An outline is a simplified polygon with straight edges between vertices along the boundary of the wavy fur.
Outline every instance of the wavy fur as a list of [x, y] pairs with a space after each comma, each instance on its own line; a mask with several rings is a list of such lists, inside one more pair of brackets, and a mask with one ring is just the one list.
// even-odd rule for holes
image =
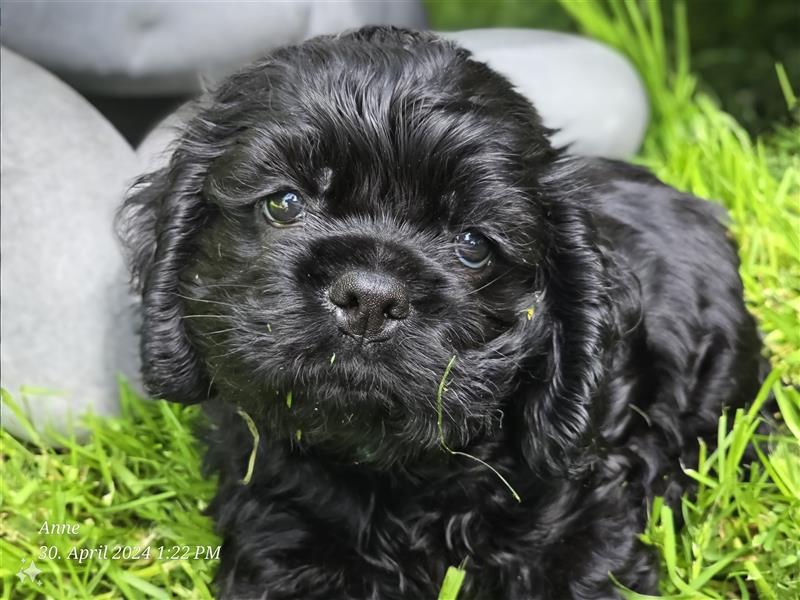
[[[211, 419], [209, 467], [220, 474], [220, 488], [211, 510], [224, 540], [218, 583], [221, 598], [381, 599], [435, 597], [447, 566], [466, 561], [465, 599], [617, 598], [609, 573], [639, 592], [655, 592], [658, 573], [652, 556], [638, 540], [650, 498], [660, 493], [674, 503], [687, 485], [679, 464], [694, 460], [698, 438], [711, 439], [723, 406], [742, 406], [758, 389], [759, 340], [743, 301], [735, 250], [726, 235], [719, 208], [661, 184], [642, 169], [610, 161], [570, 157], [551, 146], [536, 110], [501, 77], [452, 43], [428, 34], [389, 28], [369, 28], [278, 50], [222, 83], [186, 127], [166, 169], [143, 177], [123, 206], [118, 223], [143, 302], [142, 348], [145, 380], [152, 395], [179, 402], [205, 402]], [[413, 311], [390, 340], [362, 346], [337, 331], [325, 293], [337, 275], [354, 267], [388, 273], [406, 283]], [[294, 189], [310, 202], [302, 227], [275, 229], [258, 212], [265, 193]], [[461, 266], [453, 251], [453, 237], [471, 227], [491, 239], [494, 259], [479, 273]], [[518, 504], [488, 468], [443, 451], [437, 424], [436, 390], [450, 357], [458, 357], [443, 396], [443, 438], [448, 446], [487, 461], [509, 480], [523, 500]], [[253, 441], [236, 407], [252, 415], [262, 435], [251, 483], [241, 483]]]

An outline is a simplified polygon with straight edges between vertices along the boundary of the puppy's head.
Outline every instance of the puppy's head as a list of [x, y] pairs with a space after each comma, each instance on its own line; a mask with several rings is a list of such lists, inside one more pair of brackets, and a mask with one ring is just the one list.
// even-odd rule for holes
[[[123, 206], [119, 223], [143, 297], [144, 322], [142, 346], [145, 380], [153, 396], [194, 403], [216, 394], [243, 407], [274, 435], [351, 460], [385, 467], [438, 448], [441, 434], [453, 449], [491, 432], [518, 441], [520, 452], [532, 465], [556, 464], [582, 441], [589, 427], [591, 397], [598, 380], [606, 326], [602, 257], [594, 244], [589, 221], [565, 184], [565, 170], [532, 106], [500, 76], [456, 46], [432, 35], [385, 28], [370, 28], [335, 37], [324, 37], [278, 51], [226, 81], [182, 133], [167, 168], [144, 177]], [[451, 357], [456, 357], [443, 393], [436, 394]]]

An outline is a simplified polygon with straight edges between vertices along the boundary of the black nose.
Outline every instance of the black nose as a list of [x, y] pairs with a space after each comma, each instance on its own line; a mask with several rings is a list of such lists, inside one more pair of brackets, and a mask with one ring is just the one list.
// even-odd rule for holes
[[329, 299], [335, 306], [336, 319], [340, 328], [350, 335], [361, 337], [368, 341], [387, 338], [396, 327], [399, 320], [406, 318], [409, 312], [409, 300], [405, 285], [396, 278], [382, 274], [364, 271], [350, 271], [339, 277], [334, 283], [329, 292]]

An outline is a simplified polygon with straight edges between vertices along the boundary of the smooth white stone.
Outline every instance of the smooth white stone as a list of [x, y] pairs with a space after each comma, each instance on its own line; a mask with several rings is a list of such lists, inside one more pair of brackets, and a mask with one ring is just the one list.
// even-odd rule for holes
[[[80, 95], [45, 70], [4, 48], [0, 53], [2, 64], [2, 87], [0, 179], [1, 190], [0, 251], [2, 255], [0, 335], [0, 369], [2, 385], [23, 408], [40, 432], [49, 424], [58, 432], [67, 433], [77, 416], [87, 411], [100, 415], [114, 414], [118, 408], [117, 374], [121, 372], [135, 381], [138, 377], [138, 349], [132, 319], [133, 311], [120, 246], [113, 232], [113, 219], [129, 180], [138, 171], [135, 154], [116, 130]], [[19, 436], [25, 434], [9, 410], [3, 408], [3, 426]]]
[[641, 145], [649, 119], [649, 102], [645, 89], [637, 72], [625, 57], [603, 44], [580, 36], [550, 31], [523, 29], [477, 29], [443, 34], [470, 50], [474, 56], [508, 78], [536, 107], [546, 126], [560, 130], [551, 138], [557, 146], [569, 146], [569, 153], [623, 159], [632, 157]]

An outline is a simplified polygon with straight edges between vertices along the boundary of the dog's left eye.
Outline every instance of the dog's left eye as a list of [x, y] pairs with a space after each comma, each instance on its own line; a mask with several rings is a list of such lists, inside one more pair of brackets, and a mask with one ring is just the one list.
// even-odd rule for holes
[[475, 269], [479, 269], [486, 265], [491, 257], [491, 250], [489, 242], [483, 235], [472, 230], [468, 230], [457, 235], [454, 240], [455, 246], [455, 252], [461, 263], [470, 268]]
[[267, 219], [275, 225], [280, 226], [292, 224], [298, 221], [304, 215], [304, 201], [298, 194], [292, 191], [283, 191], [268, 195], [262, 201], [262, 209]]

